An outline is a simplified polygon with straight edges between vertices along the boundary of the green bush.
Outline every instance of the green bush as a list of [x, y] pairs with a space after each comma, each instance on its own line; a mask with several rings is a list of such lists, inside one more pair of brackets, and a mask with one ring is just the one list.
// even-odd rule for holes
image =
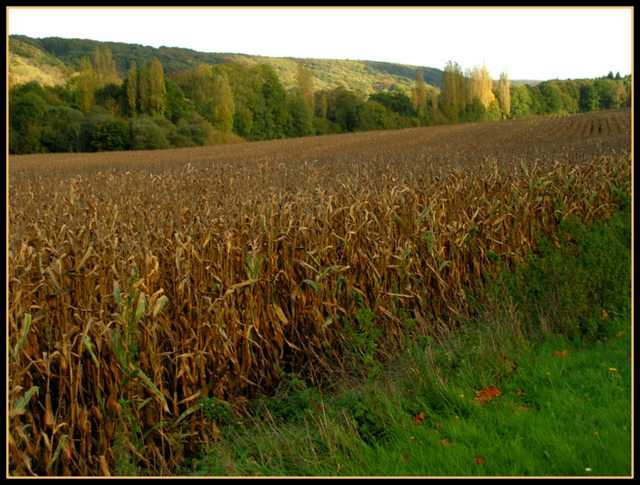
[[200, 400], [203, 412], [206, 416], [220, 426], [224, 426], [231, 425], [234, 421], [234, 416], [230, 404], [217, 398], [205, 398]]
[[130, 129], [129, 124], [125, 121], [109, 114], [104, 110], [98, 109], [94, 109], [86, 119], [82, 129], [82, 141], [83, 149], [90, 152], [105, 151], [117, 151], [129, 149], [130, 144]]
[[537, 252], [511, 274], [505, 271], [502, 275], [509, 294], [520, 309], [527, 314], [536, 327], [531, 329], [534, 333], [546, 330], [573, 338], [583, 337], [589, 339], [610, 337], [621, 330], [630, 315], [631, 265], [630, 211], [623, 211], [616, 214], [610, 221], [596, 223], [588, 227], [574, 218], [567, 218], [561, 222], [559, 234], [561, 250], [547, 240], [541, 241]]
[[167, 136], [167, 130], [164, 128], [152, 118], [148, 116], [140, 116], [132, 119], [130, 123], [131, 127], [131, 149], [136, 150], [148, 150], [169, 148], [170, 146]]
[[188, 117], [179, 120], [177, 124], [177, 135], [179, 135], [185, 144], [184, 146], [188, 146], [189, 141], [195, 146], [200, 146], [205, 145], [211, 130], [211, 125], [201, 116], [195, 113], [191, 113]]
[[287, 374], [282, 380], [279, 385], [275, 396], [261, 400], [273, 417], [284, 421], [295, 420], [304, 415], [305, 411], [309, 410], [317, 394], [317, 389], [313, 387], [308, 387], [305, 381], [301, 380], [292, 374]]
[[82, 124], [84, 117], [82, 112], [66, 106], [50, 106], [47, 111], [44, 120], [44, 124], [41, 137], [41, 143], [44, 150], [48, 152], [77, 152], [80, 148], [80, 137]]

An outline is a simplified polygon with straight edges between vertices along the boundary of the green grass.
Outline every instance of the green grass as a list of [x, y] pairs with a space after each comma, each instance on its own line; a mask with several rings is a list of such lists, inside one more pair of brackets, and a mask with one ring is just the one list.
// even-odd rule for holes
[[[627, 337], [593, 347], [578, 347], [561, 339], [552, 339], [532, 350], [517, 355], [518, 368], [497, 386], [503, 394], [485, 404], [475, 402], [475, 391], [481, 389], [464, 378], [454, 379], [451, 391], [446, 394], [446, 404], [436, 411], [430, 410], [419, 426], [408, 419], [397, 422], [393, 433], [394, 437], [387, 445], [367, 448], [365, 457], [356, 464], [344, 464], [343, 473], [356, 475], [461, 476], [543, 476], [630, 475], [631, 453], [630, 377], [631, 367], [628, 357], [631, 340]], [[560, 357], [554, 352], [569, 349], [568, 357]], [[476, 455], [482, 455], [484, 463], [476, 463]], [[423, 402], [423, 409], [428, 410], [429, 401]]]
[[[219, 439], [187, 464], [184, 475], [230, 476], [632, 476], [632, 371], [630, 213], [622, 210], [611, 221], [586, 227], [573, 220], [562, 223], [561, 250], [543, 242], [527, 264], [512, 271], [505, 270], [487, 286], [487, 298], [477, 304], [477, 314], [454, 333], [437, 338], [421, 335], [407, 336], [406, 350], [372, 378], [339, 382], [330, 390], [311, 388], [294, 376], [287, 376], [275, 397], [256, 400], [245, 405], [243, 417], [219, 419]], [[476, 391], [495, 385], [502, 393], [486, 403], [478, 403]]]

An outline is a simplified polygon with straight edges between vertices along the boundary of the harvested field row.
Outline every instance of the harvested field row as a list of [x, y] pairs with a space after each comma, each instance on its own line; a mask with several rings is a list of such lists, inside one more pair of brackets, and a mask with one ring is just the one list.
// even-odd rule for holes
[[[196, 448], [215, 426], [200, 410], [199, 401], [212, 397], [232, 401], [275, 389], [283, 372], [295, 372], [317, 385], [332, 373], [352, 370], [371, 349], [352, 339], [353, 335], [375, 336], [375, 358], [382, 362], [398, 350], [409, 328], [430, 334], [450, 330], [468, 310], [468, 291], [480, 289], [485, 274], [497, 270], [496, 256], [508, 264], [522, 260], [540, 235], [553, 240], [558, 222], [572, 214], [588, 222], [609, 217], [622, 193], [631, 192], [630, 115], [629, 109], [575, 116], [355, 134], [161, 151], [11, 157], [9, 172], [9, 341], [10, 469], [20, 474], [105, 474], [114, 471], [123, 451], [155, 474], [175, 469], [187, 447]], [[374, 313], [375, 332], [355, 317], [363, 307]], [[602, 126], [606, 129], [584, 130], [580, 126]]]

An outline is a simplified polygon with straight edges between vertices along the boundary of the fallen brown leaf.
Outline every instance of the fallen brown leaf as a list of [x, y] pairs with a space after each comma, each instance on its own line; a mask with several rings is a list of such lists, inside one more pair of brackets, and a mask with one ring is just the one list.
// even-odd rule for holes
[[419, 414], [413, 417], [413, 421], [415, 425], [419, 425], [423, 421], [425, 417], [425, 413], [424, 412], [420, 412]]
[[483, 404], [494, 399], [496, 397], [502, 394], [501, 390], [493, 386], [489, 386], [482, 390], [476, 392], [477, 396], [474, 400], [479, 403]]

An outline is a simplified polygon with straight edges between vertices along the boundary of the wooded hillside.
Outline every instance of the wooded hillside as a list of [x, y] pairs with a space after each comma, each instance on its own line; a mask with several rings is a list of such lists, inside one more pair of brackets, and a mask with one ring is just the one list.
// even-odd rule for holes
[[[236, 62], [250, 66], [264, 63], [268, 64], [276, 71], [286, 88], [291, 89], [296, 83], [297, 64], [301, 63], [309, 66], [313, 71], [317, 89], [332, 88], [341, 83], [350, 88], [367, 94], [376, 91], [413, 87], [417, 70], [423, 70], [425, 83], [440, 87], [443, 70], [429, 67], [410, 66], [386, 62], [345, 60], [280, 58], [257, 56], [235, 53], [205, 53], [183, 48], [165, 47], [156, 48], [134, 44], [74, 39], [66, 39], [57, 37], [37, 39], [19, 35], [10, 36], [10, 57], [34, 59], [46, 56], [71, 69], [79, 70], [81, 59], [86, 56], [91, 56], [95, 48], [108, 48], [112, 54], [118, 76], [124, 79], [132, 61], [139, 65], [157, 58], [162, 64], [166, 74], [188, 70], [202, 64], [219, 64], [227, 62]], [[10, 77], [16, 73], [10, 68]], [[26, 45], [39, 50], [27, 49]]]
[[499, 120], [544, 115], [560, 115], [631, 106], [631, 78], [611, 73], [598, 79], [545, 81], [534, 85], [513, 84], [504, 71], [496, 81], [484, 65], [464, 68], [450, 60], [442, 70], [368, 61], [269, 58], [236, 54], [205, 54], [186, 49], [166, 48], [155, 49], [136, 45], [55, 38], [39, 39], [17, 36], [9, 38], [9, 153], [14, 154], [61, 152], [88, 152], [171, 148], [376, 130], [389, 130], [423, 126]]

